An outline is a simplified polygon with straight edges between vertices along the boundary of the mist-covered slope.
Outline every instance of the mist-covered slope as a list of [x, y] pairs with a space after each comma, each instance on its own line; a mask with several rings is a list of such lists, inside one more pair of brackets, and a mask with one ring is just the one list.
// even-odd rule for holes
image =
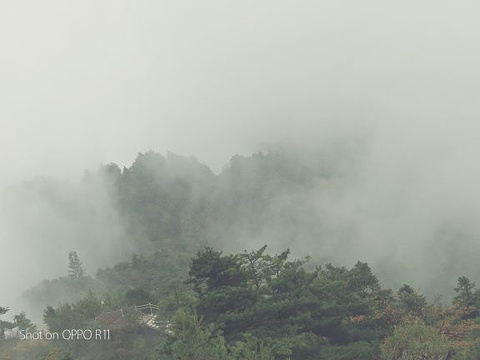
[[[406, 341], [405, 334], [395, 334], [395, 329], [410, 326], [428, 336], [436, 334], [436, 327], [448, 320], [467, 329], [462, 339], [466, 339], [477, 330], [471, 319], [476, 319], [480, 308], [480, 292], [474, 289], [477, 245], [472, 227], [454, 217], [442, 222], [433, 216], [426, 222], [411, 217], [409, 199], [398, 198], [398, 188], [387, 198], [381, 197], [385, 184], [378, 184], [378, 197], [373, 193], [365, 175], [364, 155], [338, 152], [336, 160], [282, 148], [275, 151], [244, 156], [236, 155], [217, 175], [195, 158], [149, 152], [140, 154], [132, 165], [123, 169], [112, 163], [88, 172], [76, 183], [40, 178], [11, 187], [1, 194], [2, 231], [12, 237], [18, 256], [2, 259], [8, 266], [19, 269], [15, 279], [5, 272], [2, 293], [9, 295], [0, 304], [10, 306], [10, 315], [24, 311], [38, 326], [61, 330], [69, 326], [116, 326], [116, 342], [105, 347], [62, 344], [62, 351], [89, 356], [97, 353], [112, 354], [119, 345], [129, 354], [154, 359], [161, 346], [166, 353], [159, 358], [171, 359], [168, 354], [187, 350], [169, 348], [169, 332], [158, 337], [158, 330], [139, 325], [135, 306], [152, 302], [158, 307], [163, 321], [183, 321], [217, 341], [220, 349], [241, 353], [236, 344], [241, 347], [252, 345], [244, 335], [251, 331], [281, 357], [280, 345], [294, 348], [295, 358], [305, 359], [301, 344], [308, 343], [310, 356], [320, 350], [325, 358], [341, 353], [350, 358], [359, 350], [359, 359], [367, 359], [389, 347], [387, 339]], [[279, 332], [271, 327], [269, 317], [284, 317], [289, 324]], [[353, 295], [349, 290], [367, 279], [376, 286]], [[206, 327], [187, 315], [194, 307], [211, 324]], [[305, 330], [303, 322], [312, 312], [318, 312], [318, 323]], [[46, 343], [30, 348], [37, 354], [47, 351], [52, 344]], [[290, 252], [297, 258], [309, 257], [310, 261], [285, 262]], [[446, 342], [439, 354], [464, 345]], [[73, 251], [83, 261], [77, 266], [68, 260]], [[2, 322], [6, 326], [22, 325], [23, 318], [16, 317], [13, 322]], [[224, 340], [216, 330], [208, 333], [210, 325], [224, 329]], [[448, 304], [456, 293], [452, 308], [441, 308], [438, 301]], [[300, 317], [289, 318], [290, 311], [299, 311]], [[125, 314], [127, 320], [114, 319], [118, 313]], [[194, 287], [184, 281], [193, 275]], [[265, 253], [265, 243], [271, 253], [281, 254], [272, 256]], [[79, 276], [72, 276], [72, 266], [77, 268]], [[101, 324], [105, 316], [114, 323]], [[238, 301], [247, 304], [239, 309], [235, 305]], [[177, 345], [190, 343], [177, 338]], [[230, 305], [217, 309], [224, 300]], [[444, 341], [437, 335], [430, 341]], [[410, 218], [410, 226], [401, 227]]]
[[99, 269], [129, 258], [134, 253], [147, 254], [158, 251], [177, 256], [191, 254], [209, 244], [230, 251], [258, 248], [266, 243], [273, 252], [289, 248], [299, 256], [309, 255], [317, 262], [331, 262], [352, 266], [357, 260], [368, 261], [386, 284], [396, 287], [407, 281], [430, 296], [441, 295], [450, 296], [456, 277], [461, 274], [474, 275], [478, 247], [470, 228], [462, 230], [461, 223], [434, 221], [420, 225], [413, 218], [410, 226], [398, 227], [409, 218], [404, 204], [388, 199], [366, 202], [367, 195], [362, 162], [354, 156], [346, 154], [335, 161], [331, 158], [313, 157], [286, 148], [266, 153], [259, 153], [249, 156], [234, 156], [218, 175], [194, 158], [178, 156], [170, 153], [165, 156], [153, 152], [141, 153], [130, 167], [121, 169], [116, 164], [108, 164], [95, 171], [87, 171], [83, 179], [76, 183], [37, 179], [11, 188], [2, 195], [2, 230], [10, 236], [19, 258], [1, 259], [9, 266], [18, 266], [18, 279], [5, 281], [9, 294], [17, 294], [43, 279], [61, 276], [65, 273], [67, 252], [77, 250], [91, 276]]

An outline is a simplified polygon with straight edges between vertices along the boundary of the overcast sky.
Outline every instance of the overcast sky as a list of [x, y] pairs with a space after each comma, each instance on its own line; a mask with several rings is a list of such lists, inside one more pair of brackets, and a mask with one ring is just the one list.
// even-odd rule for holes
[[110, 161], [129, 166], [139, 151], [154, 150], [195, 156], [217, 170], [236, 153], [250, 153], [280, 139], [308, 135], [315, 141], [343, 131], [369, 131], [379, 138], [403, 142], [427, 135], [437, 143], [453, 136], [454, 144], [473, 141], [480, 104], [479, 60], [480, 6], [476, 1], [310, 1], [300, 0], [238, 1], [216, 0], [192, 1], [100, 0], [66, 1], [2, 0], [0, 4], [0, 138], [1, 183], [5, 184], [39, 175], [62, 177], [82, 174], [83, 170]]

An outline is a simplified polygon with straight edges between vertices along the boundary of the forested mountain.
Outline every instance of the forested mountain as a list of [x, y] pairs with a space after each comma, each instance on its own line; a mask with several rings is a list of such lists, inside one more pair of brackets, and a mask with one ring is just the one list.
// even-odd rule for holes
[[[355, 241], [355, 233], [348, 225], [333, 234], [330, 220], [323, 217], [338, 188], [331, 184], [345, 182], [344, 173], [322, 161], [309, 161], [291, 152], [279, 151], [234, 157], [218, 175], [194, 158], [150, 152], [140, 154], [130, 167], [121, 169], [115, 164], [104, 165], [96, 171], [88, 171], [79, 183], [38, 179], [12, 187], [3, 194], [2, 211], [14, 223], [25, 243], [21, 248], [28, 270], [31, 263], [46, 264], [37, 270], [47, 278], [24, 292], [15, 304], [0, 304], [13, 309], [0, 308], [1, 318], [21, 310], [13, 320], [0, 323], [4, 329], [35, 329], [26, 316], [33, 319], [39, 329], [60, 333], [65, 329], [112, 330], [110, 341], [0, 340], [0, 359], [88, 360], [92, 359], [213, 360], [415, 359], [421, 356], [426, 359], [476, 359], [479, 353], [480, 294], [468, 277], [458, 277], [457, 288], [449, 290], [456, 295], [451, 306], [424, 295], [399, 274], [394, 279], [381, 267], [383, 277], [379, 279], [363, 258], [346, 266], [345, 259], [357, 257], [350, 247]], [[349, 253], [349, 257], [334, 257], [342, 252]], [[440, 287], [436, 294], [448, 291]]]
[[107, 180], [121, 215], [122, 220], [128, 224], [129, 234], [145, 245], [145, 241], [152, 244], [167, 243], [173, 247], [189, 246], [201, 244], [215, 244], [240, 249], [245, 246], [245, 240], [249, 241], [275, 237], [275, 246], [281, 247], [282, 243], [295, 241], [298, 233], [307, 234], [301, 227], [314, 225], [317, 220], [311, 197], [313, 191], [326, 176], [321, 169], [312, 168], [303, 163], [301, 159], [287, 153], [277, 152], [266, 155], [259, 153], [249, 157], [235, 156], [220, 174], [216, 175], [196, 160], [169, 154], [165, 156], [150, 152], [145, 154], [140, 154], [131, 167], [120, 170], [114, 163], [103, 167], [100, 172], [86, 177], [85, 181], [93, 181], [99, 176]]
[[[299, 241], [316, 241], [320, 240], [318, 215], [314, 210], [312, 195], [319, 183], [326, 178], [326, 170], [305, 163], [302, 159], [287, 152], [278, 151], [267, 154], [259, 153], [248, 157], [235, 156], [219, 174], [215, 174], [194, 158], [181, 157], [170, 153], [165, 156], [153, 152], [141, 153], [130, 167], [121, 169], [116, 164], [108, 164], [95, 171], [87, 171], [79, 183], [40, 178], [11, 187], [3, 193], [0, 211], [5, 215], [1, 218], [10, 235], [18, 239], [15, 245], [27, 265], [19, 269], [21, 277], [33, 284], [43, 278], [55, 278], [62, 274], [66, 265], [65, 258], [72, 249], [78, 252], [91, 276], [98, 269], [130, 258], [132, 253], [147, 254], [160, 251], [178, 258], [191, 256], [204, 246], [217, 246], [225, 250], [236, 251], [268, 244], [272, 250], [281, 251]], [[38, 322], [42, 307], [48, 303], [59, 304], [76, 299], [91, 287], [73, 296], [71, 291], [55, 290], [62, 280], [44, 280], [15, 303], [33, 313]], [[30, 267], [37, 263], [41, 264], [33, 272]], [[49, 262], [39, 261], [47, 257]]]
[[[132, 165], [121, 169], [115, 164], [104, 165], [95, 171], [87, 171], [81, 182], [62, 182], [41, 178], [10, 188], [2, 196], [0, 207], [1, 218], [9, 232], [6, 236], [17, 238], [16, 245], [27, 266], [19, 268], [19, 276], [31, 286], [45, 278], [55, 278], [63, 273], [66, 255], [72, 250], [77, 250], [91, 276], [98, 269], [129, 259], [133, 253], [146, 254], [157, 251], [178, 256], [190, 256], [205, 246], [214, 246], [227, 251], [238, 252], [267, 244], [272, 251], [280, 252], [289, 247], [296, 256], [310, 256], [318, 263], [332, 262], [350, 266], [360, 259], [371, 263], [387, 285], [398, 287], [406, 281], [422, 288], [431, 299], [442, 295], [447, 303], [453, 294], [452, 288], [457, 276], [474, 265], [473, 251], [467, 251], [473, 235], [464, 234], [446, 224], [431, 230], [435, 238], [417, 238], [422, 243], [414, 244], [414, 239], [406, 239], [405, 245], [398, 243], [398, 236], [390, 238], [389, 232], [382, 233], [381, 218], [365, 218], [358, 202], [349, 203], [348, 196], [357, 196], [351, 191], [352, 181], [351, 173], [359, 170], [356, 164], [349, 166], [347, 154], [335, 160], [303, 156], [291, 150], [284, 149], [250, 156], [234, 156], [218, 175], [194, 158], [178, 156], [170, 153], [165, 156], [154, 152], [140, 153]], [[33, 304], [38, 315], [42, 304], [28, 294], [18, 303], [24, 306]], [[60, 291], [55, 301], [59, 304], [71, 299]], [[31, 272], [30, 267], [44, 257], [50, 259]], [[369, 233], [355, 225], [355, 221], [362, 221]], [[439, 244], [427, 250], [421, 246], [429, 242]], [[49, 289], [53, 284], [46, 281], [41, 286]], [[5, 259], [7, 266], [17, 266]], [[457, 245], [460, 236], [464, 245]], [[368, 228], [374, 220], [378, 225]], [[425, 272], [418, 276], [419, 270], [425, 268]], [[397, 226], [393, 219], [388, 225]], [[38, 293], [38, 287], [29, 293]], [[397, 256], [395, 249], [401, 249]]]

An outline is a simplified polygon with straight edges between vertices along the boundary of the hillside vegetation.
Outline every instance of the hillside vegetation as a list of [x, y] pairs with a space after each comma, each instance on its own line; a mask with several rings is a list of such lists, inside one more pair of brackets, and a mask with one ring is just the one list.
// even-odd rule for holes
[[[0, 339], [0, 359], [92, 360], [97, 359], [176, 360], [224, 360], [405, 359], [478, 359], [480, 355], [480, 294], [472, 280], [459, 273], [452, 303], [441, 303], [424, 295], [415, 286], [403, 284], [390, 289], [399, 279], [379, 278], [363, 259], [349, 266], [331, 261], [331, 254], [322, 253], [329, 241], [327, 231], [317, 209], [317, 200], [313, 195], [329, 190], [329, 183], [342, 179], [337, 169], [281, 151], [247, 157], [235, 156], [220, 174], [215, 174], [195, 159], [154, 153], [140, 154], [131, 167], [122, 169], [114, 164], [102, 166], [98, 171], [86, 173], [80, 184], [69, 184], [40, 179], [14, 187], [8, 194], [9, 202], [16, 198], [27, 204], [34, 199], [61, 214], [66, 219], [80, 219], [85, 228], [83, 237], [77, 233], [66, 243], [73, 245], [65, 259], [64, 275], [40, 283], [24, 292], [20, 300], [26, 311], [6, 320], [11, 311], [6, 307], [0, 308], [0, 328], [61, 333], [66, 329], [110, 330], [109, 338], [100, 340], [38, 340]], [[100, 252], [111, 248], [116, 249], [116, 257], [102, 263]], [[94, 242], [91, 237], [100, 237], [104, 228], [110, 248]], [[337, 246], [348, 252], [348, 241]]]

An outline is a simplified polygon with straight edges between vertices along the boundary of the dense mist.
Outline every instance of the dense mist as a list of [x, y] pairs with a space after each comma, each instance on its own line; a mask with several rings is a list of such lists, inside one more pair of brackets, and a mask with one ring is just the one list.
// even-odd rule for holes
[[123, 259], [133, 251], [127, 241], [117, 211], [113, 206], [109, 191], [100, 178], [95, 183], [82, 181], [71, 182], [37, 178], [37, 179], [9, 187], [2, 192], [0, 206], [1, 219], [0, 224], [3, 251], [0, 254], [0, 261], [5, 268], [12, 271], [5, 271], [1, 277], [2, 289], [0, 296], [0, 301], [11, 304], [11, 309], [18, 309], [15, 298], [28, 288], [45, 279], [67, 275], [67, 256], [70, 251], [78, 251], [89, 273], [94, 273], [98, 267], [112, 264]]
[[[298, 256], [310, 255], [315, 262], [352, 266], [358, 260], [368, 262], [387, 286], [398, 287], [406, 281], [432, 297], [442, 295], [449, 300], [457, 277], [465, 274], [478, 281], [480, 191], [479, 148], [480, 51], [476, 45], [480, 37], [477, 2], [407, 1], [395, 4], [371, 0], [362, 2], [264, 1], [89, 1], [75, 2], [22, 0], [0, 4], [0, 187], [0, 293], [0, 304], [16, 309], [15, 300], [23, 291], [42, 280], [66, 275], [68, 252], [77, 250], [89, 274], [139, 253], [161, 246], [193, 250], [209, 244], [231, 251], [257, 248], [266, 243], [273, 252], [289, 247]], [[157, 158], [138, 160], [150, 150], [163, 155], [169, 151], [186, 156]], [[103, 175], [100, 165], [115, 162], [114, 175]], [[161, 200], [146, 206], [153, 193]], [[134, 200], [140, 190], [143, 202]]]
[[[236, 153], [249, 154], [281, 139], [293, 137], [300, 142], [321, 143], [342, 132], [375, 134], [380, 138], [375, 157], [388, 156], [394, 164], [398, 157], [422, 155], [417, 161], [428, 163], [453, 147], [467, 150], [474, 144], [475, 120], [478, 114], [478, 49], [479, 25], [475, 15], [479, 5], [469, 0], [458, 3], [424, 1], [393, 4], [372, 0], [360, 3], [355, 1], [327, 2], [298, 1], [226, 2], [217, 0], [172, 2], [143, 0], [134, 2], [85, 1], [74, 4], [51, 0], [40, 3], [30, 0], [3, 3], [0, 15], [0, 38], [2, 45], [0, 64], [0, 100], [2, 184], [10, 184], [39, 175], [79, 178], [85, 168], [95, 168], [100, 163], [115, 162], [125, 166], [133, 161], [137, 152], [151, 149], [165, 153], [194, 154], [217, 171]], [[426, 150], [439, 145], [445, 150], [439, 153]]]
[[[65, 276], [67, 272], [67, 253], [77, 250], [91, 276], [99, 269], [130, 258], [133, 253], [147, 254], [153, 251], [182, 252], [192, 253], [206, 245], [233, 252], [259, 248], [265, 244], [275, 253], [289, 247], [296, 256], [310, 256], [314, 263], [324, 264], [328, 262], [351, 266], [359, 260], [368, 262], [387, 286], [398, 288], [404, 283], [412, 284], [431, 298], [442, 296], [445, 302], [451, 298], [456, 278], [462, 274], [476, 278], [476, 254], [480, 250], [477, 241], [478, 228], [474, 218], [476, 197], [461, 196], [467, 185], [455, 184], [458, 177], [443, 170], [448, 162], [444, 159], [431, 160], [443, 166], [433, 169], [415, 168], [413, 159], [400, 159], [394, 163], [387, 155], [379, 158], [374, 137], [337, 138], [336, 143], [317, 146], [303, 146], [291, 142], [279, 144], [271, 151], [247, 156], [234, 156], [218, 175], [194, 158], [150, 152], [139, 155], [132, 165], [121, 170], [116, 164], [104, 165], [98, 170], [86, 172], [83, 178], [73, 182], [40, 178], [5, 189], [2, 203], [2, 226], [5, 236], [8, 252], [2, 252], [2, 263], [13, 269], [22, 261], [15, 278], [4, 272], [2, 281], [6, 289], [3, 301], [11, 301], [23, 291], [43, 279]], [[427, 174], [438, 178], [425, 181]]]

